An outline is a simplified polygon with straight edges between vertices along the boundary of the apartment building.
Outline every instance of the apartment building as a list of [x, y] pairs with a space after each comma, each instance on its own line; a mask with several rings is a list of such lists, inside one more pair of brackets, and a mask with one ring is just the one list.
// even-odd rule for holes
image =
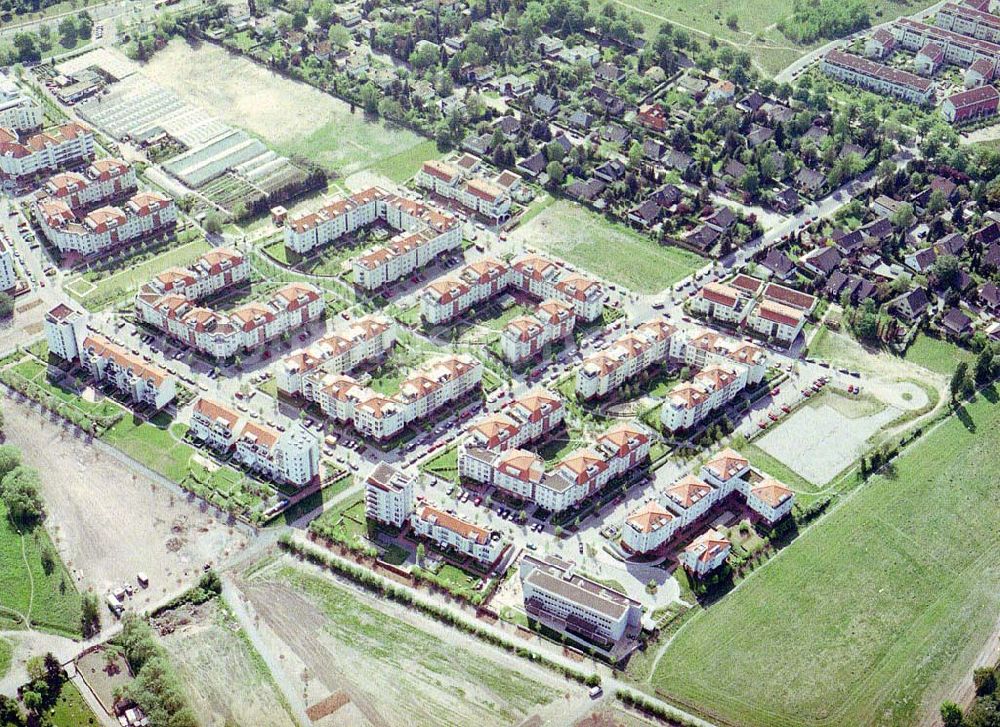
[[265, 424], [254, 422], [221, 403], [205, 397], [195, 400], [188, 429], [191, 436], [223, 454], [235, 451], [235, 459], [248, 469], [269, 479], [299, 486], [305, 485], [319, 475], [319, 440], [298, 424], [293, 424], [283, 431]]
[[608, 348], [586, 358], [577, 369], [575, 385], [576, 394], [584, 398], [603, 397], [620, 387], [643, 371], [655, 365], [662, 365], [682, 357], [684, 346], [683, 335], [679, 334], [676, 328], [661, 318], [645, 322], [624, 335]]
[[0, 128], [9, 129], [16, 132], [30, 131], [41, 127], [43, 120], [43, 113], [41, 107], [30, 97], [23, 93], [22, 89], [10, 78], [0, 71]]
[[44, 186], [42, 199], [48, 198], [61, 201], [72, 210], [117, 200], [134, 192], [137, 188], [135, 169], [122, 160], [108, 158], [93, 161], [83, 172], [63, 172], [54, 175], [47, 180]]
[[717, 489], [703, 480], [691, 474], [687, 474], [664, 490], [662, 496], [662, 503], [676, 514], [678, 521], [677, 528], [683, 528], [689, 526], [708, 511], [714, 503], [721, 499]]
[[0, 185], [7, 189], [15, 189], [23, 186], [38, 175], [70, 167], [94, 156], [94, 140], [92, 131], [75, 122], [69, 122], [48, 131], [35, 134], [22, 140], [11, 128], [0, 127]]
[[401, 529], [410, 518], [414, 511], [414, 487], [416, 478], [412, 474], [404, 472], [389, 464], [383, 462], [378, 464], [366, 479], [365, 490], [366, 518]]
[[543, 301], [556, 300], [570, 305], [576, 317], [586, 321], [596, 320], [603, 312], [603, 300], [605, 293], [602, 285], [588, 278], [567, 271], [555, 262], [537, 255], [529, 255], [509, 265], [493, 258], [486, 258], [467, 265], [458, 274], [443, 277], [429, 283], [420, 294], [421, 312], [423, 319], [434, 325], [448, 322], [479, 303], [491, 299], [510, 287]]
[[462, 397], [478, 387], [482, 379], [483, 363], [468, 355], [447, 355], [431, 360], [403, 381], [397, 394], [386, 396], [362, 385], [350, 376], [342, 374], [328, 374], [303, 394], [308, 400], [317, 402], [326, 416], [350, 424], [359, 432], [380, 441], [391, 439], [412, 422], [426, 418], [445, 405]]
[[756, 484], [747, 486], [746, 496], [748, 506], [761, 516], [769, 524], [773, 524], [790, 513], [794, 504], [794, 492], [773, 478], [766, 477]]
[[710, 364], [696, 373], [691, 382], [682, 382], [675, 386], [667, 396], [661, 408], [661, 422], [671, 433], [689, 429], [704, 419], [712, 412], [724, 406], [735, 398], [737, 394], [745, 389], [747, 384], [747, 367], [733, 364], [728, 365]]
[[655, 500], [651, 500], [626, 517], [625, 526], [622, 531], [622, 542], [630, 551], [638, 553], [645, 553], [655, 550], [663, 544], [670, 540], [679, 528], [680, 519]]
[[16, 273], [14, 267], [13, 256], [7, 239], [0, 231], [0, 291], [13, 291], [17, 286], [18, 282]]
[[798, 336], [806, 323], [806, 316], [804, 312], [785, 304], [769, 300], [763, 300], [753, 308], [746, 320], [747, 326], [762, 336], [784, 343], [791, 344]]
[[703, 286], [691, 300], [689, 304], [693, 312], [719, 321], [736, 325], [742, 322], [749, 306], [753, 299], [744, 292], [734, 287], [722, 283], [710, 282]]
[[731, 542], [719, 532], [713, 529], [708, 529], [683, 549], [679, 555], [680, 562], [690, 573], [700, 578], [723, 565], [731, 552]]
[[107, 205], [78, 216], [79, 209], [74, 209], [64, 200], [54, 197], [43, 198], [36, 205], [36, 219], [47, 239], [63, 253], [75, 253], [86, 256], [98, 254], [119, 246], [166, 234], [176, 227], [177, 213], [173, 199], [156, 192], [139, 192], [131, 196], [122, 206]]
[[188, 268], [172, 267], [160, 273], [142, 287], [139, 294], [146, 300], [153, 300], [157, 297], [168, 295], [180, 296], [191, 301], [197, 301], [217, 294], [250, 279], [251, 266], [248, 259], [234, 249], [226, 247], [218, 247], [203, 254]]
[[312, 388], [319, 384], [325, 375], [347, 373], [364, 363], [380, 359], [392, 349], [396, 339], [397, 328], [395, 322], [380, 314], [373, 314], [362, 317], [342, 326], [310, 345], [285, 356], [276, 366], [276, 383], [279, 391], [292, 396], [297, 395], [309, 398], [313, 396]]
[[947, 97], [941, 105], [941, 114], [950, 124], [961, 124], [978, 119], [997, 115], [1000, 102], [1000, 94], [994, 86], [984, 85], [953, 94]]
[[712, 364], [727, 366], [738, 364], [747, 367], [747, 387], [759, 384], [766, 372], [767, 364], [766, 352], [759, 346], [712, 331], [704, 329], [688, 336], [681, 347], [679, 359], [686, 365], [693, 368], [703, 368]]
[[136, 309], [141, 320], [158, 328], [182, 344], [216, 358], [229, 358], [243, 351], [249, 351], [320, 318], [324, 313], [325, 304], [322, 292], [313, 285], [295, 282], [284, 285], [263, 301], [247, 303], [223, 313], [199, 306], [185, 295], [169, 292], [161, 296], [142, 288], [136, 299]]
[[957, 33], [1000, 45], [1000, 18], [992, 13], [977, 9], [966, 4], [946, 3], [937, 12], [935, 16], [935, 25], [940, 28]]
[[380, 219], [379, 210], [379, 201], [385, 199], [390, 195], [384, 190], [374, 187], [362, 191], [344, 199], [336, 199], [326, 204], [319, 210], [291, 220], [286, 224], [284, 232], [284, 241], [287, 248], [299, 254], [306, 254], [316, 248], [333, 242], [344, 236], [374, 223]]
[[493, 565], [500, 557], [506, 546], [502, 539], [492, 537], [489, 531], [452, 515], [438, 508], [428, 505], [422, 505], [410, 519], [411, 528], [416, 535], [426, 538], [442, 549], [452, 549], [461, 554], [466, 555], [486, 566]]
[[576, 319], [571, 306], [563, 301], [552, 299], [539, 304], [534, 315], [526, 315], [512, 319], [502, 330], [500, 336], [501, 350], [506, 361], [516, 365], [533, 358], [544, 352], [546, 346], [564, 339], [572, 334]]
[[166, 406], [177, 396], [174, 378], [155, 364], [147, 363], [124, 348], [113, 343], [99, 334], [90, 333], [84, 336], [80, 348], [81, 363], [95, 381], [109, 384], [137, 404], [147, 405], [159, 410]]
[[966, 68], [977, 60], [984, 59], [995, 67], [1000, 56], [1000, 44], [965, 35], [936, 25], [931, 25], [906, 17], [900, 17], [891, 25], [891, 31], [899, 44], [904, 49], [916, 52], [923, 48], [927, 43], [933, 42], [941, 48], [946, 62]]
[[934, 87], [932, 82], [926, 78], [839, 50], [831, 50], [823, 56], [820, 66], [824, 73], [841, 81], [860, 86], [881, 94], [889, 94], [915, 104], [925, 105], [932, 103], [934, 95]]
[[244, 422], [236, 442], [236, 459], [248, 469], [269, 479], [282, 481], [298, 486], [303, 486], [319, 476], [319, 465], [320, 445], [318, 439], [299, 424], [291, 424], [284, 432], [267, 425], [249, 420]]
[[633, 648], [642, 626], [642, 608], [640, 603], [617, 591], [578, 574], [574, 563], [551, 555], [544, 559], [525, 554], [520, 563], [519, 570], [524, 607], [530, 617], [588, 647], [594, 647], [615, 660], [622, 658]]
[[80, 357], [80, 344], [86, 334], [88, 315], [61, 302], [46, 313], [44, 324], [49, 352], [67, 361], [72, 361]]
[[415, 181], [420, 187], [427, 189], [444, 198], [454, 200], [470, 211], [477, 213], [495, 222], [500, 221], [508, 216], [511, 204], [511, 199], [507, 189], [499, 184], [474, 175], [479, 166], [476, 159], [467, 154], [460, 161], [470, 160], [464, 164], [453, 164], [436, 160], [425, 161], [415, 177]]

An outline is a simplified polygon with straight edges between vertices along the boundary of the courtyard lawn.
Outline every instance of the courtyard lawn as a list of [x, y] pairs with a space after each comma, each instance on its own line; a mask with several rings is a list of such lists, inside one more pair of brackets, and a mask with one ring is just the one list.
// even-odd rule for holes
[[171, 267], [190, 265], [197, 257], [213, 248], [204, 238], [199, 238], [165, 250], [141, 262], [126, 260], [118, 270], [99, 273], [86, 273], [74, 276], [65, 282], [64, 288], [73, 298], [90, 311], [100, 310], [129, 296], [141, 285], [159, 273]]
[[662, 246], [651, 238], [611, 221], [581, 206], [561, 200], [546, 208], [513, 233], [529, 245], [557, 256], [600, 278], [625, 286], [637, 292], [650, 293], [661, 291], [705, 265], [707, 261], [694, 253], [675, 247]]
[[[74, 637], [80, 637], [80, 606], [81, 598], [50, 537], [44, 526], [39, 524], [22, 536], [14, 527], [7, 514], [7, 509], [0, 505], [0, 628], [25, 628], [25, 618], [36, 628]], [[43, 563], [43, 552], [52, 555], [52, 566], [49, 573]], [[3, 667], [3, 644], [0, 644], [0, 667]], [[6, 662], [9, 668], [9, 653]]]
[[959, 362], [963, 361], [972, 366], [976, 355], [949, 342], [920, 333], [908, 348], [905, 355], [906, 360], [939, 374], [951, 376]]
[[458, 447], [453, 445], [442, 451], [431, 459], [426, 461], [420, 465], [420, 469], [425, 472], [435, 475], [443, 479], [457, 482], [459, 477], [458, 472]]
[[874, 478], [713, 607], [699, 613], [679, 631], [658, 661], [652, 679], [658, 693], [727, 722], [751, 725], [913, 724], [936, 710], [942, 692], [967, 676], [972, 663], [992, 632], [1000, 602], [1000, 550], [997, 546], [997, 510], [982, 505], [999, 501], [1000, 483], [994, 475], [995, 454], [1000, 443], [1000, 407], [982, 398], [920, 440], [897, 459], [891, 474]]

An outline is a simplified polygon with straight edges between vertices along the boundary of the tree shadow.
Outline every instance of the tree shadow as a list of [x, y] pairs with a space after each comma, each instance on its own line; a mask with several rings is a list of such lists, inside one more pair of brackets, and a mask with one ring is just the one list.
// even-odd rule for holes
[[957, 418], [970, 433], [975, 433], [977, 430], [977, 426], [963, 404], [957, 404], [955, 408], [955, 413]]

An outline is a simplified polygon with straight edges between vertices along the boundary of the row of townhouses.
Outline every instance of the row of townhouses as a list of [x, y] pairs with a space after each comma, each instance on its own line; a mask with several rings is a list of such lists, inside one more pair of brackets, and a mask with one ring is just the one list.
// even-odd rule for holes
[[745, 326], [761, 336], [786, 344], [791, 344], [798, 336], [817, 303], [815, 297], [776, 283], [764, 284], [761, 280], [740, 274], [728, 283], [709, 282], [700, 289], [688, 304], [692, 312], [736, 327]]
[[369, 519], [402, 529], [408, 522], [414, 533], [431, 541], [443, 548], [449, 548], [468, 556], [485, 565], [492, 565], [499, 559], [506, 545], [500, 538], [494, 537], [492, 533], [430, 505], [422, 503], [418, 511], [414, 499], [415, 479], [413, 475], [402, 471], [386, 463], [380, 463], [366, 479], [365, 493], [366, 515]]
[[201, 397], [195, 401], [190, 421], [189, 434], [224, 455], [234, 451], [236, 460], [248, 469], [269, 479], [302, 486], [319, 477], [320, 441], [297, 422], [282, 430], [242, 417], [239, 413], [211, 399]]
[[456, 202], [471, 211], [496, 222], [508, 218], [512, 199], [505, 189], [496, 183], [475, 174], [478, 169], [478, 160], [470, 155], [464, 155], [463, 159], [468, 158], [476, 161], [476, 165], [460, 165], [437, 160], [426, 161], [416, 175], [415, 180], [418, 185], [442, 197]]
[[178, 211], [172, 198], [157, 192], [142, 191], [134, 194], [121, 206], [105, 205], [81, 215], [65, 201], [57, 198], [47, 198], [36, 202], [37, 221], [47, 239], [63, 253], [74, 253], [87, 256], [107, 251], [118, 246], [166, 234], [175, 229]]
[[[725, 449], [702, 466], [699, 477], [691, 474], [686, 475], [645, 504], [627, 516], [622, 533], [622, 542], [633, 553], [646, 553], [656, 550], [668, 542], [681, 530], [693, 524], [705, 515], [712, 506], [736, 492], [745, 499], [747, 506], [770, 525], [789, 514], [794, 504], [794, 493], [779, 482], [752, 469], [748, 460], [733, 450]], [[703, 559], [704, 549], [694, 548], [698, 556], [690, 565], [681, 559], [695, 574], [700, 575], [722, 563]]]
[[977, 60], [984, 59], [995, 68], [1000, 57], [1000, 44], [962, 34], [938, 25], [930, 25], [908, 17], [901, 17], [895, 21], [891, 27], [891, 32], [901, 47], [911, 51], [921, 51], [929, 42], [942, 50], [942, 61], [965, 68], [969, 67]]
[[43, 114], [40, 105], [24, 93], [20, 87], [4, 73], [0, 71], [0, 128], [5, 128], [17, 132], [30, 131], [41, 127], [43, 120]]
[[653, 435], [643, 426], [633, 423], [623, 423], [613, 427], [598, 437], [594, 445], [581, 448], [572, 452], [560, 461], [551, 471], [546, 471], [545, 461], [536, 453], [519, 448], [503, 449], [495, 451], [475, 446], [474, 437], [459, 448], [459, 472], [462, 477], [493, 486], [522, 500], [536, 503], [547, 510], [559, 512], [578, 504], [602, 489], [612, 480], [622, 476], [647, 461]]
[[892, 95], [914, 104], [925, 105], [932, 104], [934, 97], [934, 86], [932, 81], [918, 75], [840, 50], [835, 49], [826, 53], [821, 59], [821, 70], [826, 74], [841, 81], [866, 88], [878, 93]]
[[370, 250], [352, 260], [353, 282], [370, 291], [399, 279], [424, 266], [443, 253], [460, 248], [462, 241], [461, 223], [453, 216], [427, 204], [395, 195], [374, 186], [347, 198], [333, 201], [318, 211], [290, 220], [285, 227], [284, 238], [286, 247], [300, 254], [305, 254], [316, 248], [333, 242], [364, 227], [380, 222], [399, 232], [386, 245]]
[[341, 422], [350, 423], [357, 432], [380, 441], [386, 441], [397, 435], [410, 423], [426, 418], [448, 404], [479, 388], [483, 372], [483, 363], [471, 356], [462, 354], [442, 356], [431, 360], [404, 380], [395, 395], [385, 395], [363, 385], [356, 379], [346, 374], [328, 373], [318, 380], [303, 388], [302, 397], [318, 403], [326, 416]]
[[965, 3], [949, 3], [943, 5], [937, 12], [935, 16], [935, 25], [943, 29], [1000, 45], [1000, 17]]
[[576, 317], [588, 322], [596, 320], [603, 313], [603, 300], [606, 293], [602, 285], [594, 280], [567, 270], [548, 258], [532, 254], [508, 264], [493, 258], [485, 258], [465, 266], [459, 273], [440, 278], [428, 284], [420, 294], [421, 314], [426, 322], [435, 325], [451, 321], [465, 311], [482, 302], [490, 300], [509, 289], [514, 289], [540, 300], [558, 300], [571, 305]]
[[92, 158], [94, 154], [94, 137], [90, 130], [75, 122], [70, 122], [50, 130], [22, 138], [10, 128], [0, 127], [0, 185], [6, 189], [18, 189], [39, 175], [71, 167]]
[[327, 374], [341, 374], [349, 372], [363, 363], [370, 362], [381, 358], [389, 352], [395, 343], [397, 329], [395, 323], [383, 315], [372, 314], [353, 321], [339, 328], [308, 346], [300, 349], [282, 358], [276, 367], [276, 382], [278, 390], [289, 396], [303, 396], [308, 399], [314, 398], [313, 391]]

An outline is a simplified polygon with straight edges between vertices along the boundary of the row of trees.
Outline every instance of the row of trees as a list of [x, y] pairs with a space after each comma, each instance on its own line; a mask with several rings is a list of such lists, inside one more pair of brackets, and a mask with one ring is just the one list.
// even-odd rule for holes
[[940, 710], [943, 727], [1000, 727], [1000, 695], [996, 692], [1000, 681], [1000, 662], [990, 666], [974, 669], [973, 682], [976, 696], [971, 706], [964, 712], [955, 702], [947, 701], [941, 705]]

